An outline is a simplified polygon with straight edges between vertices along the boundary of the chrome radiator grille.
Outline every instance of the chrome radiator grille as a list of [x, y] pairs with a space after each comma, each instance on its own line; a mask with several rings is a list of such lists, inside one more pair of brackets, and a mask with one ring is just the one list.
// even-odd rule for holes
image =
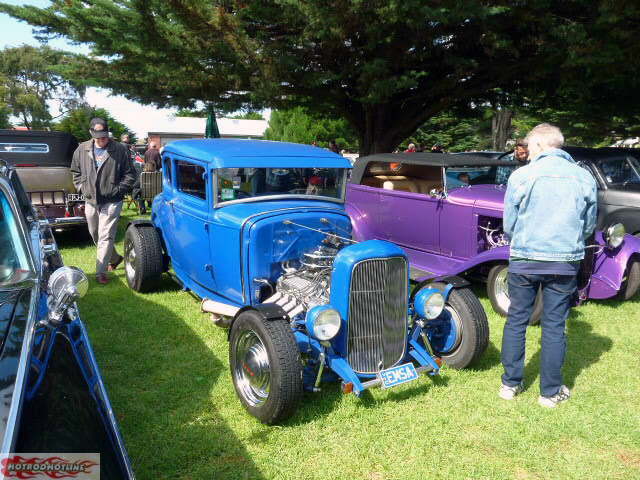
[[364, 260], [357, 264], [352, 270], [348, 325], [348, 360], [352, 368], [359, 373], [377, 373], [381, 368], [389, 368], [403, 358], [407, 333], [407, 261], [401, 257]]

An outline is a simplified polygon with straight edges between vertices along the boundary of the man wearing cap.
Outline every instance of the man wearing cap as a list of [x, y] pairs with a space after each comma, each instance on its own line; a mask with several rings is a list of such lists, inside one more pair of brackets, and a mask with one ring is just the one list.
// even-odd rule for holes
[[136, 176], [127, 148], [110, 138], [107, 122], [100, 118], [93, 118], [90, 123], [91, 140], [81, 143], [74, 153], [71, 166], [71, 170], [75, 187], [85, 197], [85, 211], [90, 234], [97, 247], [96, 280], [101, 284], [108, 283], [107, 271], [115, 270], [124, 258], [115, 251], [114, 244], [118, 221], [122, 208], [124, 194], [131, 192]]

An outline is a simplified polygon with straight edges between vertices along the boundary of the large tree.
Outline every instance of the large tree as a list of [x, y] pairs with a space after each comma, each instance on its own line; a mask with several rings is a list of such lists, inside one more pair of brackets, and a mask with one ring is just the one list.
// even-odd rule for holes
[[0, 52], [0, 76], [6, 104], [11, 114], [17, 118], [19, 123], [29, 128], [41, 128], [49, 126], [52, 118], [49, 109], [48, 101], [55, 100], [62, 110], [68, 109], [77, 106], [84, 91], [83, 87], [74, 82], [64, 78], [58, 71], [75, 58], [71, 55], [45, 46], [39, 47], [25, 45], [18, 47], [6, 48]]
[[615, 25], [625, 24], [628, 14], [608, 0], [571, 0], [560, 2], [545, 0], [506, 1], [502, 0], [380, 0], [360, 1], [338, 0], [54, 0], [49, 8], [19, 7], [0, 3], [0, 10], [38, 27], [42, 36], [61, 35], [90, 46], [94, 55], [67, 67], [67, 74], [143, 102], [190, 107], [197, 101], [214, 102], [217, 109], [305, 107], [308, 111], [344, 117], [358, 133], [361, 154], [391, 150], [431, 117], [457, 104], [480, 99], [486, 102], [492, 91], [513, 91], [527, 87], [549, 90], [567, 62], [580, 63], [581, 35], [598, 34], [598, 41], [609, 50], [626, 40], [623, 34], [610, 35], [601, 16], [623, 16]]

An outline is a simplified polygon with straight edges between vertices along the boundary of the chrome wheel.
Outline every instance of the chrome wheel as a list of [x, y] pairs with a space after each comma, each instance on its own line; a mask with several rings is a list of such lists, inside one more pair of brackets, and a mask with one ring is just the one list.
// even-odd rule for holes
[[445, 354], [453, 352], [459, 348], [463, 341], [464, 325], [458, 312], [451, 305], [447, 304], [444, 310], [449, 314], [450, 330], [449, 337], [442, 353]]
[[239, 393], [248, 404], [255, 407], [264, 403], [268, 399], [270, 388], [270, 364], [266, 348], [259, 336], [252, 330], [248, 330], [241, 333], [234, 346], [236, 363], [232, 366], [234, 377]]
[[494, 290], [495, 294], [495, 299], [499, 306], [504, 312], [508, 312], [510, 304], [510, 300], [508, 288], [508, 268], [504, 267], [498, 274], [495, 279], [495, 286]]
[[131, 283], [135, 277], [136, 271], [136, 254], [134, 246], [132, 242], [128, 241], [125, 244], [125, 271], [127, 278]]

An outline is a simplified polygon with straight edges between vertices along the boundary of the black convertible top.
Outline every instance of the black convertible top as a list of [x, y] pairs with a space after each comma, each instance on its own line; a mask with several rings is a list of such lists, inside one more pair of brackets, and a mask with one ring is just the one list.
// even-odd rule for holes
[[78, 145], [77, 139], [71, 134], [64, 132], [54, 132], [44, 131], [0, 129], [0, 158], [13, 165], [28, 164], [40, 166], [70, 166], [73, 154]]
[[378, 164], [383, 163], [399, 163], [407, 165], [420, 165], [440, 167], [471, 167], [494, 166], [513, 166], [512, 162], [508, 160], [498, 160], [487, 154], [487, 152], [472, 152], [461, 154], [453, 154], [425, 152], [423, 153], [389, 153], [375, 154], [364, 157], [359, 157], [354, 164], [350, 182], [356, 184], [360, 184], [364, 173], [370, 163], [374, 162]]
[[592, 161], [597, 162], [615, 157], [628, 156], [633, 156], [640, 160], [640, 149], [623, 148], [613, 147], [590, 148], [586, 147], [573, 147], [568, 146], [561, 148], [572, 156], [576, 161], [587, 160], [587, 159]]

